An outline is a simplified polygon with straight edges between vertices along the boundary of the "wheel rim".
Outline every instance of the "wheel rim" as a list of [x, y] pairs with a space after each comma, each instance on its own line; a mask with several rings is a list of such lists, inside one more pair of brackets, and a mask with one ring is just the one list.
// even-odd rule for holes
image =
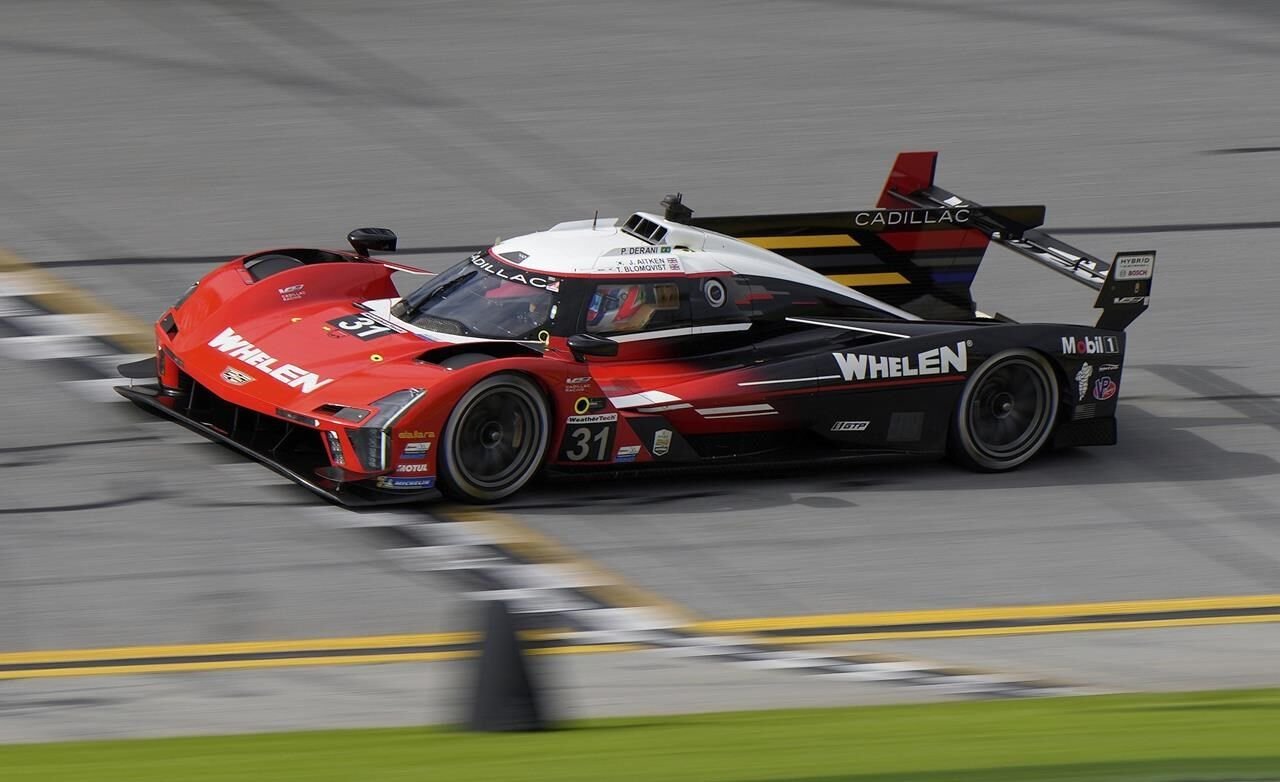
[[986, 456], [1001, 460], [1017, 457], [1028, 448], [1038, 445], [1053, 414], [1051, 407], [1052, 391], [1050, 380], [1036, 363], [1024, 358], [1012, 358], [993, 368], [980, 379], [970, 398], [966, 413], [968, 427], [974, 446]]
[[453, 444], [456, 467], [466, 481], [481, 489], [501, 489], [524, 474], [540, 456], [539, 416], [534, 402], [522, 394], [507, 388], [495, 388], [485, 392], [472, 401], [459, 421]]

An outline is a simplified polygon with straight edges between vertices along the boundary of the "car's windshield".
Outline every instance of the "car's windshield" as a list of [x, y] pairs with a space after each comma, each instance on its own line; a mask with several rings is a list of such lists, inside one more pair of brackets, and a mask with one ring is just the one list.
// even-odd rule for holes
[[395, 305], [391, 314], [419, 327], [450, 334], [497, 339], [537, 339], [555, 317], [559, 284], [555, 278], [499, 262], [484, 254], [477, 254], [436, 276]]

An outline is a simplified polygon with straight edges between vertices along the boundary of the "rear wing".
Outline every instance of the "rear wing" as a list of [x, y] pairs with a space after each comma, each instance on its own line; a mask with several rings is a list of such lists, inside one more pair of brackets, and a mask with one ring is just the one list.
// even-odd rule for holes
[[666, 219], [738, 238], [784, 256], [829, 278], [924, 318], [954, 320], [977, 317], [970, 288], [989, 243], [994, 242], [1100, 291], [1095, 307], [1103, 309], [1097, 327], [1122, 331], [1148, 307], [1155, 251], [1119, 253], [1110, 264], [1039, 230], [1045, 219], [1044, 205], [985, 206], [934, 185], [937, 152], [907, 152], [899, 154], [874, 210], [734, 216], [695, 217], [676, 195], [664, 202]]
[[1149, 307], [1156, 250], [1118, 252], [1110, 264], [1039, 229], [1044, 217], [1044, 206], [989, 210], [972, 200], [957, 195], [934, 184], [937, 152], [907, 152], [899, 154], [877, 204], [878, 208], [957, 209], [966, 208], [974, 210], [971, 226], [981, 231], [992, 241], [1100, 292], [1094, 307], [1104, 310], [1097, 323], [1098, 328], [1123, 330]]

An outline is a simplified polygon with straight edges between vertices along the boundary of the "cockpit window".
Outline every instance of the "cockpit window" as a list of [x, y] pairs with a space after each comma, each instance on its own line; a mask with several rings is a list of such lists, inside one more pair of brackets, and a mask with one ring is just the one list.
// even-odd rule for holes
[[679, 286], [672, 282], [658, 282], [638, 281], [634, 282], [616, 282], [597, 285], [588, 303], [586, 317], [586, 331], [595, 334], [617, 334], [657, 329], [686, 324], [680, 323], [681, 300]]
[[433, 278], [393, 307], [392, 314], [416, 326], [444, 333], [485, 338], [533, 340], [539, 338], [556, 316], [559, 282], [556, 278], [501, 263], [485, 255], [477, 254]]

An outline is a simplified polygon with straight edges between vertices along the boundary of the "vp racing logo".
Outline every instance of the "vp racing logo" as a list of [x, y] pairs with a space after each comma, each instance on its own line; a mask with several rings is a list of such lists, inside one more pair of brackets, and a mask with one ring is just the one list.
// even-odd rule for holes
[[943, 346], [906, 356], [885, 356], [851, 353], [832, 353], [846, 382], [924, 376], [932, 376], [967, 372], [969, 341], [961, 341], [952, 346]]

